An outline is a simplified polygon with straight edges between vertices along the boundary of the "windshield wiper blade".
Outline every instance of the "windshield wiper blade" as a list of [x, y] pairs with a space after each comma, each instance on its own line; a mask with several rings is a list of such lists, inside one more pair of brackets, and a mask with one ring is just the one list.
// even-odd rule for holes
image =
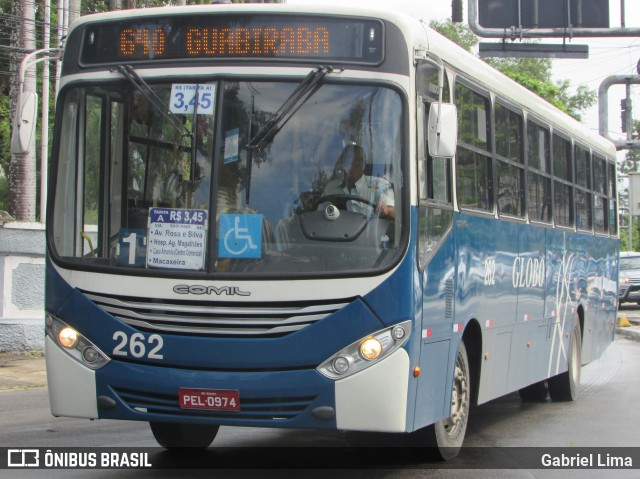
[[188, 131], [180, 120], [176, 115], [166, 108], [162, 100], [151, 88], [137, 73], [130, 65], [119, 65], [118, 69], [123, 76], [143, 94], [143, 95], [164, 117], [183, 137], [193, 137], [192, 133]]
[[247, 144], [247, 148], [252, 149], [271, 140], [307, 100], [316, 92], [325, 76], [335, 70], [330, 66], [319, 66], [310, 72], [283, 103], [274, 115], [274, 117], [253, 136]]

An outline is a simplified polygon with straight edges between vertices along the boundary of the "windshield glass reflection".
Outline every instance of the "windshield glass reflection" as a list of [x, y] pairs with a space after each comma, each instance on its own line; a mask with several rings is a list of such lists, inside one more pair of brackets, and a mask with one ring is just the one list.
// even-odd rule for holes
[[[53, 228], [57, 255], [86, 264], [190, 272], [270, 275], [355, 273], [389, 267], [398, 255], [402, 229], [402, 101], [397, 91], [376, 85], [333, 84], [326, 80], [313, 93], [287, 112], [288, 120], [271, 129], [282, 107], [299, 86], [299, 82], [231, 81], [194, 84], [149, 84], [150, 94], [131, 84], [124, 88], [79, 88], [66, 93], [63, 122], [69, 126], [79, 121], [87, 146], [77, 169], [73, 165], [78, 149], [72, 142], [60, 145]], [[77, 171], [92, 171], [79, 195]], [[82, 220], [72, 227], [67, 211], [83, 210]], [[157, 104], [166, 104], [172, 115], [163, 114]], [[270, 134], [249, 145], [261, 130]]]

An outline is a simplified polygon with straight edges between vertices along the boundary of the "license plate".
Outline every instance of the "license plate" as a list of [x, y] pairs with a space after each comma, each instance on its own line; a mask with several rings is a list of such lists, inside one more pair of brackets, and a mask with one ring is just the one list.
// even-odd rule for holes
[[240, 406], [239, 391], [235, 390], [194, 389], [188, 388], [179, 388], [179, 403], [181, 408], [188, 409], [231, 411], [240, 411]]

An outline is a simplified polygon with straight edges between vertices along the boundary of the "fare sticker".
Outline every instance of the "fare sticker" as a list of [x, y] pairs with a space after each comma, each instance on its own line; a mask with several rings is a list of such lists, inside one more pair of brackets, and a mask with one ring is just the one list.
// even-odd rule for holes
[[191, 270], [204, 270], [207, 232], [207, 220], [208, 214], [207, 210], [192, 209], [152, 208], [149, 210], [148, 225], [147, 258], [147, 266], [151, 268], [157, 268]]

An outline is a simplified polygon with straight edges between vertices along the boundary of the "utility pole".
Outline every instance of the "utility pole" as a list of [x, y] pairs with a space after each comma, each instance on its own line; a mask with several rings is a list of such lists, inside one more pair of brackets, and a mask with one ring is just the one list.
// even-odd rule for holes
[[[49, 120], [49, 111], [50, 77], [49, 63], [48, 59], [44, 61], [42, 69], [42, 95], [41, 138], [40, 163], [40, 222], [44, 223], [46, 218], [48, 171]], [[44, 11], [43, 48], [47, 50], [50, 46], [50, 11], [51, 9], [50, 0], [44, 0]]]
[[[10, 194], [9, 205], [10, 213], [19, 221], [35, 221], [36, 199], [36, 168], [33, 141], [24, 154], [11, 154], [11, 160], [9, 174], [9, 182]], [[19, 46], [24, 54], [35, 50], [35, 3], [31, 0], [15, 0], [13, 13], [23, 20], [17, 25], [20, 32]], [[14, 116], [22, 109], [22, 105], [17, 105], [18, 89], [22, 87], [24, 91], [36, 91], [36, 85], [35, 68], [26, 72], [23, 85], [12, 86], [12, 111]], [[22, 59], [22, 55], [18, 58], [18, 62]]]
[[[69, 14], [68, 16], [69, 5], [68, 0], [58, 0], [58, 12], [57, 39], [58, 47], [62, 43], [63, 39], [66, 35], [68, 27], [68, 22]], [[58, 61], [56, 67], [55, 87], [54, 90], [56, 94], [59, 88], [59, 81], [61, 74], [61, 61]]]

